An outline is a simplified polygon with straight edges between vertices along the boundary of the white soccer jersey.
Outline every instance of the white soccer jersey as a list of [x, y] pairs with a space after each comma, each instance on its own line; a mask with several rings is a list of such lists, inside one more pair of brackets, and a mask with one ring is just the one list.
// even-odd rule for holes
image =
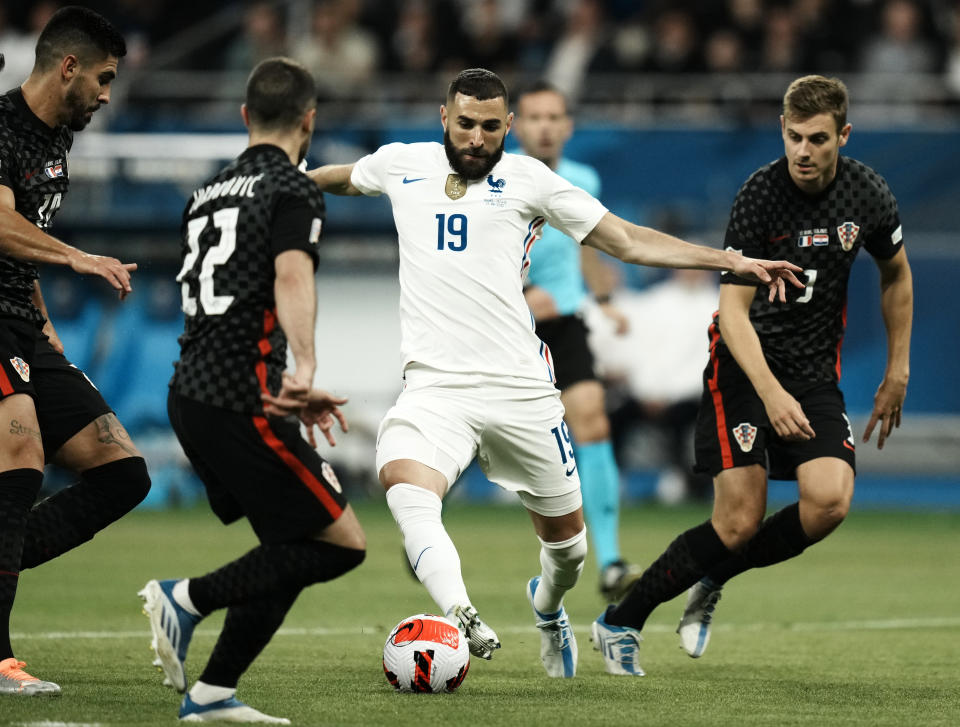
[[546, 346], [535, 336], [533, 320], [522, 293], [522, 278], [529, 261], [529, 253], [544, 221], [580, 242], [607, 212], [602, 204], [531, 157], [505, 153], [488, 178], [462, 183], [450, 166], [442, 143], [388, 144], [356, 162], [350, 180], [365, 195], [389, 195], [399, 239], [400, 312], [403, 365], [416, 362], [440, 371], [485, 373], [553, 381], [552, 362]]

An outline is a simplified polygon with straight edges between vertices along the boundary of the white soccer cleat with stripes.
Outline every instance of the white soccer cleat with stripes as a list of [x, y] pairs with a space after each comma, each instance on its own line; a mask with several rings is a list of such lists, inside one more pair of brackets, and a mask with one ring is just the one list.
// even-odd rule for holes
[[705, 651], [710, 641], [712, 618], [716, 605], [720, 598], [722, 586], [715, 586], [708, 581], [701, 580], [689, 589], [686, 606], [676, 632], [680, 635], [682, 647], [691, 658], [699, 658]]

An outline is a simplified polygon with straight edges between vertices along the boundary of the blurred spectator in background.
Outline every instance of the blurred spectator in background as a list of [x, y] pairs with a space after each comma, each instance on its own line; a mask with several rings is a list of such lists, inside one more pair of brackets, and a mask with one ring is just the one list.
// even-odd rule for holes
[[356, 23], [360, 10], [360, 0], [318, 0], [314, 4], [310, 31], [293, 45], [293, 56], [307, 68], [316, 80], [321, 97], [328, 96], [339, 98], [352, 95], [357, 88], [371, 81], [377, 69], [379, 61], [379, 47], [373, 34]]
[[861, 60], [861, 70], [865, 72], [894, 74], [913, 73], [928, 73], [937, 69], [937, 55], [935, 46], [924, 34], [924, 19], [919, 6], [912, 0], [888, 0], [881, 8], [879, 33], [866, 43]]
[[518, 53], [518, 41], [513, 29], [508, 27], [508, 21], [504, 14], [504, 3], [499, 0], [473, 0], [464, 4], [462, 14], [462, 27], [466, 40], [466, 50], [465, 65], [472, 67], [497, 68], [500, 74], [508, 72], [515, 66]]
[[703, 71], [703, 66], [697, 28], [693, 15], [686, 10], [678, 8], [670, 8], [659, 14], [654, 21], [653, 46], [645, 70], [658, 73], [681, 73]]
[[[662, 502], [675, 503], [689, 497], [705, 500], [711, 493], [711, 478], [693, 474], [692, 432], [700, 401], [703, 367], [707, 358], [707, 342], [704, 331], [717, 307], [718, 291], [716, 275], [708, 271], [675, 270], [664, 280], [640, 292], [619, 288], [611, 299], [630, 323], [626, 335], [618, 335], [604, 316], [591, 313], [587, 320], [598, 367], [608, 386], [608, 406], [615, 452], [622, 470], [638, 466], [636, 452], [662, 449], [662, 455], [656, 458], [662, 470], [657, 483], [657, 496]], [[652, 446], [636, 447], [636, 438], [652, 431], [656, 438]]]
[[34, 42], [12, 25], [5, 3], [0, 3], [0, 49], [4, 54], [6, 71], [1, 85], [3, 91], [18, 85], [26, 79], [32, 69], [34, 61]]
[[[449, 25], [452, 8], [444, 2], [437, 8], [428, 0], [408, 0], [401, 5], [395, 30], [390, 39], [391, 57], [387, 71], [428, 72], [437, 70], [445, 59], [444, 54], [445, 47], [443, 39], [450, 28], [458, 30], [458, 24]], [[444, 12], [445, 22], [439, 23], [438, 12]]]
[[227, 70], [247, 72], [264, 59], [285, 54], [287, 42], [281, 14], [278, 8], [274, 3], [264, 0], [256, 0], [247, 4], [244, 11], [241, 34], [226, 49], [223, 61], [223, 68]]
[[600, 0], [574, 0], [567, 13], [564, 28], [554, 45], [548, 59], [544, 76], [574, 104], [579, 96], [587, 72], [602, 72], [616, 69], [616, 62], [609, 48], [609, 35], [605, 20], [604, 6]]
[[3, 82], [3, 90], [17, 86], [27, 79], [34, 66], [36, 43], [40, 33], [60, 5], [52, 0], [39, 0], [30, 4], [26, 16], [27, 30], [23, 32], [14, 26], [13, 4], [0, 2], [0, 47], [6, 58], [5, 76]]
[[763, 41], [757, 70], [764, 72], [779, 73], [787, 73], [801, 70], [808, 66], [807, 47], [800, 35], [793, 8], [788, 6], [771, 7], [765, 16]]

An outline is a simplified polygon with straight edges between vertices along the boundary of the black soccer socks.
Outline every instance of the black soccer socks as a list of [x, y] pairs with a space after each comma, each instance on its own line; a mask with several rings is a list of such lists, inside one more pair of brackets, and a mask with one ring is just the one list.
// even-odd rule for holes
[[43, 473], [31, 467], [0, 472], [0, 660], [12, 657], [13, 653], [9, 637], [9, 618], [17, 590], [25, 529], [30, 509], [42, 484]]
[[767, 566], [784, 561], [798, 555], [815, 542], [807, 536], [802, 527], [799, 514], [799, 503], [793, 503], [770, 516], [763, 521], [754, 535], [739, 552], [719, 563], [708, 572], [709, 579], [717, 586], [722, 585], [731, 578], [749, 569]]
[[34, 567], [48, 561], [93, 538], [95, 534], [128, 512], [143, 500], [150, 488], [150, 480], [143, 457], [128, 457], [83, 471], [79, 482], [55, 494], [32, 509], [27, 520], [21, 563], [23, 569]]
[[292, 590], [297, 592], [310, 584], [332, 580], [359, 565], [365, 557], [365, 551], [343, 547], [312, 539], [303, 539], [295, 542], [262, 544], [241, 557], [202, 577], [189, 579], [189, 595], [196, 609], [205, 615], [217, 609], [272, 597], [277, 593]]
[[731, 551], [724, 546], [709, 520], [678, 536], [658, 558], [649, 566], [620, 603], [608, 611], [605, 617], [607, 623], [641, 629], [649, 615], [658, 605], [675, 597], [695, 583], [716, 564], [730, 557]]

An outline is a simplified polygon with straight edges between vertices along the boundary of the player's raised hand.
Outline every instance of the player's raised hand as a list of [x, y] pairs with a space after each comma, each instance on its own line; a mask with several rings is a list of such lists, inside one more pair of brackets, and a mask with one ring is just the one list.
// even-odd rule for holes
[[312, 389], [309, 393], [306, 406], [300, 411], [299, 416], [306, 428], [308, 440], [311, 446], [316, 448], [317, 444], [314, 432], [315, 425], [323, 434], [330, 446], [337, 446], [333, 431], [334, 422], [339, 423], [341, 431], [345, 432], [349, 431], [349, 426], [345, 416], [339, 408], [349, 400], [345, 397], [337, 397], [324, 390]]
[[778, 436], [785, 441], [805, 441], [815, 437], [815, 433], [802, 409], [798, 401], [780, 386], [778, 389], [762, 398], [770, 422]]
[[868, 442], [877, 423], [881, 424], [878, 434], [877, 443], [877, 448], [882, 449], [886, 440], [892, 433], [894, 427], [900, 428], [902, 415], [902, 408], [906, 393], [906, 381], [901, 383], [890, 381], [885, 378], [881, 383], [875, 395], [874, 406], [863, 436], [863, 443]]
[[89, 254], [77, 249], [69, 258], [69, 262], [71, 269], [80, 274], [93, 274], [104, 278], [112, 287], [118, 291], [121, 301], [132, 291], [131, 278], [131, 272], [135, 271], [138, 267], [136, 263], [124, 263], [117, 259], [112, 257]]
[[786, 303], [785, 283], [801, 289], [806, 286], [796, 277], [795, 273], [802, 273], [802, 268], [794, 264], [784, 260], [773, 261], [746, 257], [740, 257], [734, 265], [733, 272], [739, 277], [758, 281], [768, 286], [769, 295], [767, 299], [771, 302], [776, 298]]

